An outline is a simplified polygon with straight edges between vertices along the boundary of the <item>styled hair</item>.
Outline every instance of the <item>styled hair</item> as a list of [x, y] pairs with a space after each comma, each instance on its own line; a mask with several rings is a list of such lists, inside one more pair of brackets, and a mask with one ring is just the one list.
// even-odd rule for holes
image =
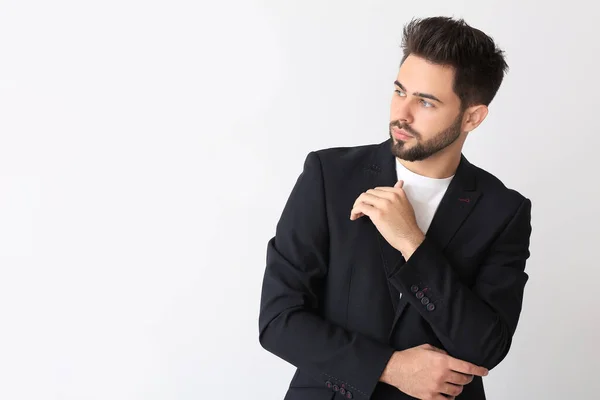
[[406, 59], [411, 54], [427, 60], [430, 63], [454, 67], [455, 75], [453, 86], [454, 91], [461, 100], [461, 106], [463, 110], [470, 106], [482, 104], [488, 106], [496, 95], [505, 74], [508, 70], [508, 66], [504, 58], [504, 52], [496, 46], [492, 38], [481, 31], [466, 24], [463, 19], [456, 20], [449, 17], [432, 17], [421, 19], [414, 19], [404, 26], [402, 44], [403, 53], [402, 64]]

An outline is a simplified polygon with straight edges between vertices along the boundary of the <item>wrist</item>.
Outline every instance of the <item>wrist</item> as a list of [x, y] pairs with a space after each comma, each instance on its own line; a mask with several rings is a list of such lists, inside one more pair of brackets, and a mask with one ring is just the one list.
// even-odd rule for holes
[[394, 377], [398, 374], [395, 372], [401, 364], [401, 351], [397, 351], [392, 354], [379, 380], [380, 381], [387, 384], [392, 385], [395, 380]]
[[419, 230], [414, 233], [406, 238], [403, 243], [399, 249], [405, 259], [408, 260], [425, 239], [425, 235]]

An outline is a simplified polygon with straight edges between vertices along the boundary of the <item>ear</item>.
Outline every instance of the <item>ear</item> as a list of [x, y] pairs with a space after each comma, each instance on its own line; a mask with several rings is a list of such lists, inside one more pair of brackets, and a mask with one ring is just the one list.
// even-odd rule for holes
[[463, 119], [463, 132], [470, 132], [477, 128], [481, 124], [488, 114], [488, 107], [484, 105], [478, 105], [467, 108], [465, 111]]

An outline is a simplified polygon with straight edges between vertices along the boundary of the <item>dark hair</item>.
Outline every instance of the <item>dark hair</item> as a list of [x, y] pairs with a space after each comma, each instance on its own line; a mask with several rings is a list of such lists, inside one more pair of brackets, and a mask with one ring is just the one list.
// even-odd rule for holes
[[504, 52], [497, 47], [491, 37], [465, 23], [463, 19], [455, 20], [449, 17], [431, 17], [423, 19], [414, 19], [405, 25], [403, 32], [402, 48], [404, 53], [402, 64], [410, 54], [426, 59], [433, 64], [453, 66], [455, 71], [454, 91], [460, 99], [463, 110], [470, 106], [480, 104], [489, 105], [499, 89], [505, 73], [509, 70], [504, 58]]

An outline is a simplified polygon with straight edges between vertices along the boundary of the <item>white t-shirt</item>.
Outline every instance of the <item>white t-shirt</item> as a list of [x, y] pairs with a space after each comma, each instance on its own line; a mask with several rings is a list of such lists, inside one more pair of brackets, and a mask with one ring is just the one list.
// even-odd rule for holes
[[398, 180], [404, 180], [403, 188], [410, 202], [414, 209], [417, 223], [421, 230], [426, 233], [433, 219], [435, 213], [454, 175], [448, 178], [438, 179], [422, 176], [415, 173], [409, 170], [401, 164], [396, 157], [396, 168]]

